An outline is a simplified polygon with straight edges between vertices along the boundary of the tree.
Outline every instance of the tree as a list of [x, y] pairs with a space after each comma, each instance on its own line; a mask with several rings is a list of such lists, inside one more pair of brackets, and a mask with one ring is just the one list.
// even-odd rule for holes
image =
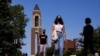
[[[11, 26], [13, 27], [12, 31], [13, 33], [13, 37], [15, 45], [14, 47], [16, 48], [14, 49], [19, 48], [23, 48], [21, 46], [25, 44], [21, 41], [25, 38], [25, 28], [27, 21], [28, 23], [28, 18], [26, 18], [26, 16], [23, 11], [24, 9], [25, 8], [21, 5], [19, 4], [17, 5], [11, 6], [10, 9], [10, 13], [12, 21], [11, 22]], [[17, 42], [17, 43], [16, 44], [16, 42]], [[16, 51], [17, 53], [17, 50]]]
[[95, 50], [100, 53], [100, 26], [98, 26], [94, 31], [94, 40]]
[[26, 16], [23, 11], [24, 9], [22, 5], [14, 5], [16, 6], [11, 6], [10, 10], [10, 14], [12, 19], [11, 24], [13, 28], [12, 30], [13, 34], [13, 37], [18, 40], [18, 46], [21, 47], [21, 44], [24, 44], [19, 41], [22, 41], [23, 38], [25, 38], [25, 28], [27, 21], [28, 23], [28, 18], [26, 18]]
[[[17, 49], [22, 47], [23, 43], [22, 41], [25, 37], [25, 26], [28, 24], [26, 24], [28, 21], [28, 19], [24, 13], [23, 9], [24, 11], [24, 7], [21, 5], [13, 5], [12, 7], [11, 2], [11, 0], [0, 0], [0, 51], [5, 54], [6, 52], [8, 55], [8, 52], [10, 56], [13, 55], [11, 56], [15, 55], [12, 53], [17, 53], [17, 50]], [[16, 52], [14, 52], [15, 50]]]
[[[10, 14], [9, 15], [10, 11], [9, 8], [10, 4], [10, 1], [12, 0], [0, 0], [0, 45], [1, 43], [0, 48], [1, 53], [5, 53], [3, 52], [9, 51], [7, 50], [13, 45], [9, 44], [13, 41], [11, 39], [12, 37], [11, 29], [10, 20], [10, 16], [9, 18]], [[8, 46], [9, 48], [7, 48]], [[11, 36], [11, 37], [10, 38], [10, 36]], [[5, 50], [6, 50], [7, 51], [5, 51]]]

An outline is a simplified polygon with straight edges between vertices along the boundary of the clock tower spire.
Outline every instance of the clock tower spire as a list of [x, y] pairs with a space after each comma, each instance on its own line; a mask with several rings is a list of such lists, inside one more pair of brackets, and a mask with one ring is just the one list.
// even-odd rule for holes
[[[38, 5], [36, 4], [32, 13], [32, 23], [31, 36], [31, 56], [35, 56], [36, 51], [35, 53], [36, 50], [35, 49], [35, 45], [37, 45], [37, 52], [39, 52], [39, 45], [38, 47], [39, 41], [39, 35], [40, 35], [42, 30], [41, 23], [41, 12]], [[37, 40], [37, 44], [35, 44], [35, 40]]]

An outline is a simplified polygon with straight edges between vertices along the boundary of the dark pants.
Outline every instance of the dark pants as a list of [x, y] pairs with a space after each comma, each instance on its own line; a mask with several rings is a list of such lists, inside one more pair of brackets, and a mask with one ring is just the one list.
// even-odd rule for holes
[[84, 56], [88, 56], [87, 55], [89, 49], [90, 51], [94, 56], [95, 53], [94, 46], [93, 42], [94, 44], [93, 39], [85, 39], [84, 42]]

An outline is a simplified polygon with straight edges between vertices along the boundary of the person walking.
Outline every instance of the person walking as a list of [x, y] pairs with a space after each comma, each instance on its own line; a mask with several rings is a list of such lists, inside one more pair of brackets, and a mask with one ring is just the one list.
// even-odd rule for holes
[[85, 24], [86, 24], [83, 29], [84, 42], [84, 56], [87, 56], [87, 52], [89, 48], [90, 50], [90, 52], [94, 55], [95, 55], [94, 44], [93, 39], [93, 35], [94, 29], [92, 25], [91, 24], [91, 19], [90, 18], [86, 18], [85, 20]]
[[54, 49], [53, 56], [57, 55], [57, 51], [59, 50], [59, 52], [60, 56], [63, 56], [64, 42], [65, 39], [66, 41], [66, 35], [64, 23], [61, 16], [59, 15], [57, 16], [56, 17], [56, 18], [53, 24], [52, 29], [52, 33], [51, 31], [52, 37], [52, 39], [54, 43]]
[[40, 56], [43, 54], [43, 56], [46, 56], [46, 52], [47, 44], [47, 40], [48, 36], [45, 34], [46, 32], [45, 28], [44, 30], [43, 28], [42, 33], [39, 37], [39, 39], [40, 51], [41, 55]]

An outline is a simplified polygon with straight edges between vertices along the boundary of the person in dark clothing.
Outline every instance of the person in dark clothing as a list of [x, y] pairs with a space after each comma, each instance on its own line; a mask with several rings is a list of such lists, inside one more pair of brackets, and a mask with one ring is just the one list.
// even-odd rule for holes
[[43, 28], [42, 33], [39, 37], [40, 50], [41, 53], [43, 53], [43, 56], [46, 56], [46, 52], [47, 44], [47, 38], [48, 38], [46, 34], [45, 35], [46, 30], [44, 29]]
[[94, 44], [93, 39], [93, 35], [94, 29], [92, 25], [89, 23], [91, 23], [91, 19], [90, 18], [86, 18], [85, 20], [85, 24], [86, 24], [83, 29], [84, 42], [84, 56], [87, 56], [87, 51], [89, 47], [91, 53], [94, 55], [95, 53], [94, 49], [94, 45], [93, 42]]

